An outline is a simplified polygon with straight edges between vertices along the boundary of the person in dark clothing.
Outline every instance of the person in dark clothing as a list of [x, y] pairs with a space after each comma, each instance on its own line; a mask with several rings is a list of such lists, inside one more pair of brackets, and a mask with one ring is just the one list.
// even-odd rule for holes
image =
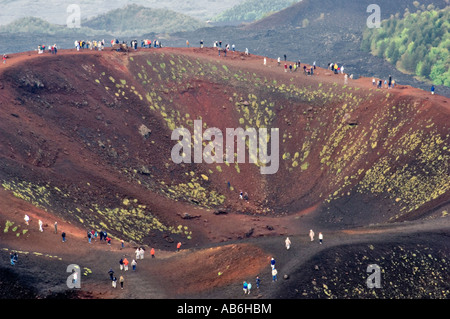
[[120, 268], [120, 270], [123, 270], [124, 268], [124, 263], [122, 257], [119, 262]]
[[113, 268], [111, 268], [108, 273], [110, 275], [110, 279], [113, 280], [114, 272], [112, 269]]
[[260, 287], [260, 283], [261, 281], [258, 275], [256, 278], [256, 286], [258, 290]]
[[287, 61], [287, 56], [288, 55], [284, 54], [284, 61]]

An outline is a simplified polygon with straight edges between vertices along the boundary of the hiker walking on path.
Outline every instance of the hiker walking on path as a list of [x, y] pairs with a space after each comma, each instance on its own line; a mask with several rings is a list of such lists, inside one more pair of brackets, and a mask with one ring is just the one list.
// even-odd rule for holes
[[62, 237], [62, 242], [65, 242], [66, 238], [66, 233], [64, 232], [63, 231], [61, 235]]
[[24, 219], [27, 226], [28, 224], [29, 226], [29, 221], [30, 219], [28, 215], [25, 215]]
[[140, 255], [140, 251], [138, 247], [135, 252], [136, 260], [139, 260]]
[[57, 222], [54, 223], [55, 235], [57, 232]]
[[140, 259], [144, 260], [142, 259], [144, 259], [144, 252], [145, 252], [143, 248], [141, 247], [139, 251], [140, 253]]
[[323, 239], [323, 235], [320, 231], [319, 233], [319, 243], [322, 244]]
[[271, 263], [271, 268], [274, 269], [275, 269], [275, 260], [272, 256], [271, 260], [270, 265]]
[[314, 239], [314, 233], [312, 229], [311, 229], [309, 233], [309, 236], [312, 242]]
[[181, 246], [181, 242], [178, 242], [177, 245], [177, 251], [180, 251]]
[[132, 270], [135, 271], [136, 270], [137, 262], [133, 259], [131, 264], [132, 266]]
[[258, 290], [260, 287], [260, 283], [261, 281], [258, 275], [256, 278], [256, 286]]
[[126, 257], [123, 261], [124, 269], [126, 271], [128, 271], [128, 268], [129, 262], [127, 258]]
[[3, 56], [3, 64], [6, 64], [7, 55], [5, 53]]
[[272, 278], [273, 282], [277, 281], [277, 271], [274, 267], [272, 270]]
[[42, 232], [43, 232], [43, 223], [40, 219], [39, 221], [39, 231]]
[[244, 294], [247, 294], [248, 285], [246, 281], [244, 281], [243, 284], [243, 288]]
[[277, 60], [278, 66], [280, 66], [280, 65], [281, 60], [279, 56]]
[[119, 262], [120, 271], [121, 269], [122, 271], [124, 267], [124, 263], [122, 257]]
[[288, 236], [285, 241], [286, 249], [289, 250], [290, 248], [291, 242]]
[[250, 281], [247, 285], [248, 294], [250, 294], [252, 285], [251, 285]]
[[152, 247], [150, 252], [153, 259], [155, 256], [155, 252], [154, 247], [153, 249]]
[[114, 274], [114, 272], [112, 268], [111, 267], [108, 273], [110, 275], [110, 279], [113, 280]]
[[432, 85], [431, 89], [431, 93], [433, 96], [435, 92], [435, 88], [434, 85]]
[[112, 278], [112, 287], [115, 288], [116, 288], [117, 280], [117, 279], [114, 275]]
[[123, 289], [124, 283], [124, 278], [121, 274], [119, 281], [120, 281], [121, 289]]

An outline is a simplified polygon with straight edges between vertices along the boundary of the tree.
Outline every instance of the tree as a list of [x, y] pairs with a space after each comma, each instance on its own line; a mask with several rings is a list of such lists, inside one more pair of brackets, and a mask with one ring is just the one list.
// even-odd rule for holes
[[381, 58], [384, 58], [386, 49], [387, 47], [387, 42], [385, 41], [383, 41], [379, 44], [377, 56]]
[[428, 57], [424, 59], [425, 60], [421, 63], [421, 67], [417, 70], [418, 75], [428, 78], [429, 77], [431, 72], [432, 64], [431, 60]]

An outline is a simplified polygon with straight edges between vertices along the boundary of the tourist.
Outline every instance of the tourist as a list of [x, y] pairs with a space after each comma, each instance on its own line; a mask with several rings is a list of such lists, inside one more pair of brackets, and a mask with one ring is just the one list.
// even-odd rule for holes
[[290, 248], [291, 242], [288, 236], [285, 241], [286, 249], [289, 250]]
[[121, 289], [123, 289], [124, 285], [124, 278], [121, 274], [119, 281], [120, 281]]
[[136, 259], [139, 260], [140, 255], [140, 251], [138, 247], [135, 252]]
[[272, 278], [273, 282], [277, 281], [277, 271], [274, 267], [272, 270]]
[[122, 258], [121, 258], [119, 262], [119, 265], [121, 272], [124, 268], [124, 262]]
[[315, 235], [312, 229], [311, 229], [309, 233], [309, 236], [312, 242], [314, 239], [314, 235]]

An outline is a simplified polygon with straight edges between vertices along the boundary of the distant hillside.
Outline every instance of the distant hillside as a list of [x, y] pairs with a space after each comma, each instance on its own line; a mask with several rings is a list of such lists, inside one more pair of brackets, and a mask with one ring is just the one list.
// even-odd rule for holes
[[69, 28], [64, 25], [53, 24], [40, 18], [34, 17], [27, 17], [16, 20], [6, 25], [0, 27], [0, 33], [17, 34], [35, 34], [56, 35], [61, 36], [79, 34], [89, 35], [110, 34], [115, 36], [136, 35], [141, 35], [151, 33], [166, 33], [182, 31], [192, 31], [207, 26], [207, 24], [188, 16], [165, 9], [151, 9], [135, 5], [131, 5], [121, 9], [117, 9], [93, 18], [81, 22], [81, 28]]
[[213, 18], [213, 21], [218, 22], [251, 22], [265, 17], [276, 12], [286, 8], [302, 0], [248, 0], [231, 8], [225, 11]]
[[81, 34], [79, 33], [87, 34], [91, 34], [95, 33], [95, 31], [85, 27], [81, 28], [68, 28], [62, 25], [58, 25], [50, 23], [40, 18], [34, 17], [26, 17], [14, 21], [6, 25], [0, 27], [0, 33], [18, 34], [19, 33], [34, 34], [57, 35], [62, 35]]
[[207, 24], [189, 16], [165, 9], [153, 9], [135, 5], [130, 5], [120, 9], [116, 9], [101, 15], [82, 22], [82, 25], [89, 28], [113, 33], [116, 35], [124, 35], [128, 34], [135, 35], [139, 35], [152, 32], [156, 33], [161, 32], [166, 33], [182, 31], [190, 31], [207, 26]]
[[60, 0], [56, 1], [40, 0], [0, 0], [0, 25], [5, 25], [15, 20], [29, 16], [37, 17], [56, 24], [65, 24], [68, 16], [67, 9], [71, 4], [79, 4], [81, 11], [81, 19], [89, 19], [93, 17], [124, 6], [128, 4], [134, 4], [152, 8], [167, 9], [171, 10], [205, 21], [238, 4], [244, 2], [244, 0], [187, 0], [166, 0], [162, 1], [158, 0], [129, 0], [125, 1], [121, 0], [79, 0], [75, 1], [71, 0]]
[[[326, 29], [322, 31], [335, 31], [340, 32], [336, 27], [348, 30], [357, 30], [362, 32], [366, 26], [366, 22], [370, 14], [366, 11], [369, 5], [376, 3], [380, 8], [381, 19], [388, 19], [390, 15], [398, 13], [402, 14], [406, 8], [412, 12], [416, 10], [415, 1], [409, 0], [381, 0], [377, 1], [369, 0], [342, 0], [338, 1], [334, 0], [303, 0], [281, 11], [271, 15], [248, 26], [247, 30], [255, 30], [268, 29], [272, 30], [285, 29], [288, 27], [297, 27], [299, 28], [314, 24]], [[448, 0], [422, 0], [420, 4], [427, 6], [432, 3], [437, 8], [445, 8], [448, 4]]]
[[434, 84], [441, 85], [450, 86], [450, 56], [449, 52], [450, 44], [450, 36], [448, 31], [450, 27], [450, 8], [448, 7], [442, 10], [433, 10], [434, 6], [430, 5], [426, 11], [419, 10], [415, 13], [410, 13], [406, 11], [403, 19], [398, 19], [393, 16], [389, 19], [382, 22], [380, 29], [367, 29], [364, 33], [364, 37], [361, 45], [362, 49], [387, 60], [401, 70], [413, 74], [422, 78], [432, 80]]

